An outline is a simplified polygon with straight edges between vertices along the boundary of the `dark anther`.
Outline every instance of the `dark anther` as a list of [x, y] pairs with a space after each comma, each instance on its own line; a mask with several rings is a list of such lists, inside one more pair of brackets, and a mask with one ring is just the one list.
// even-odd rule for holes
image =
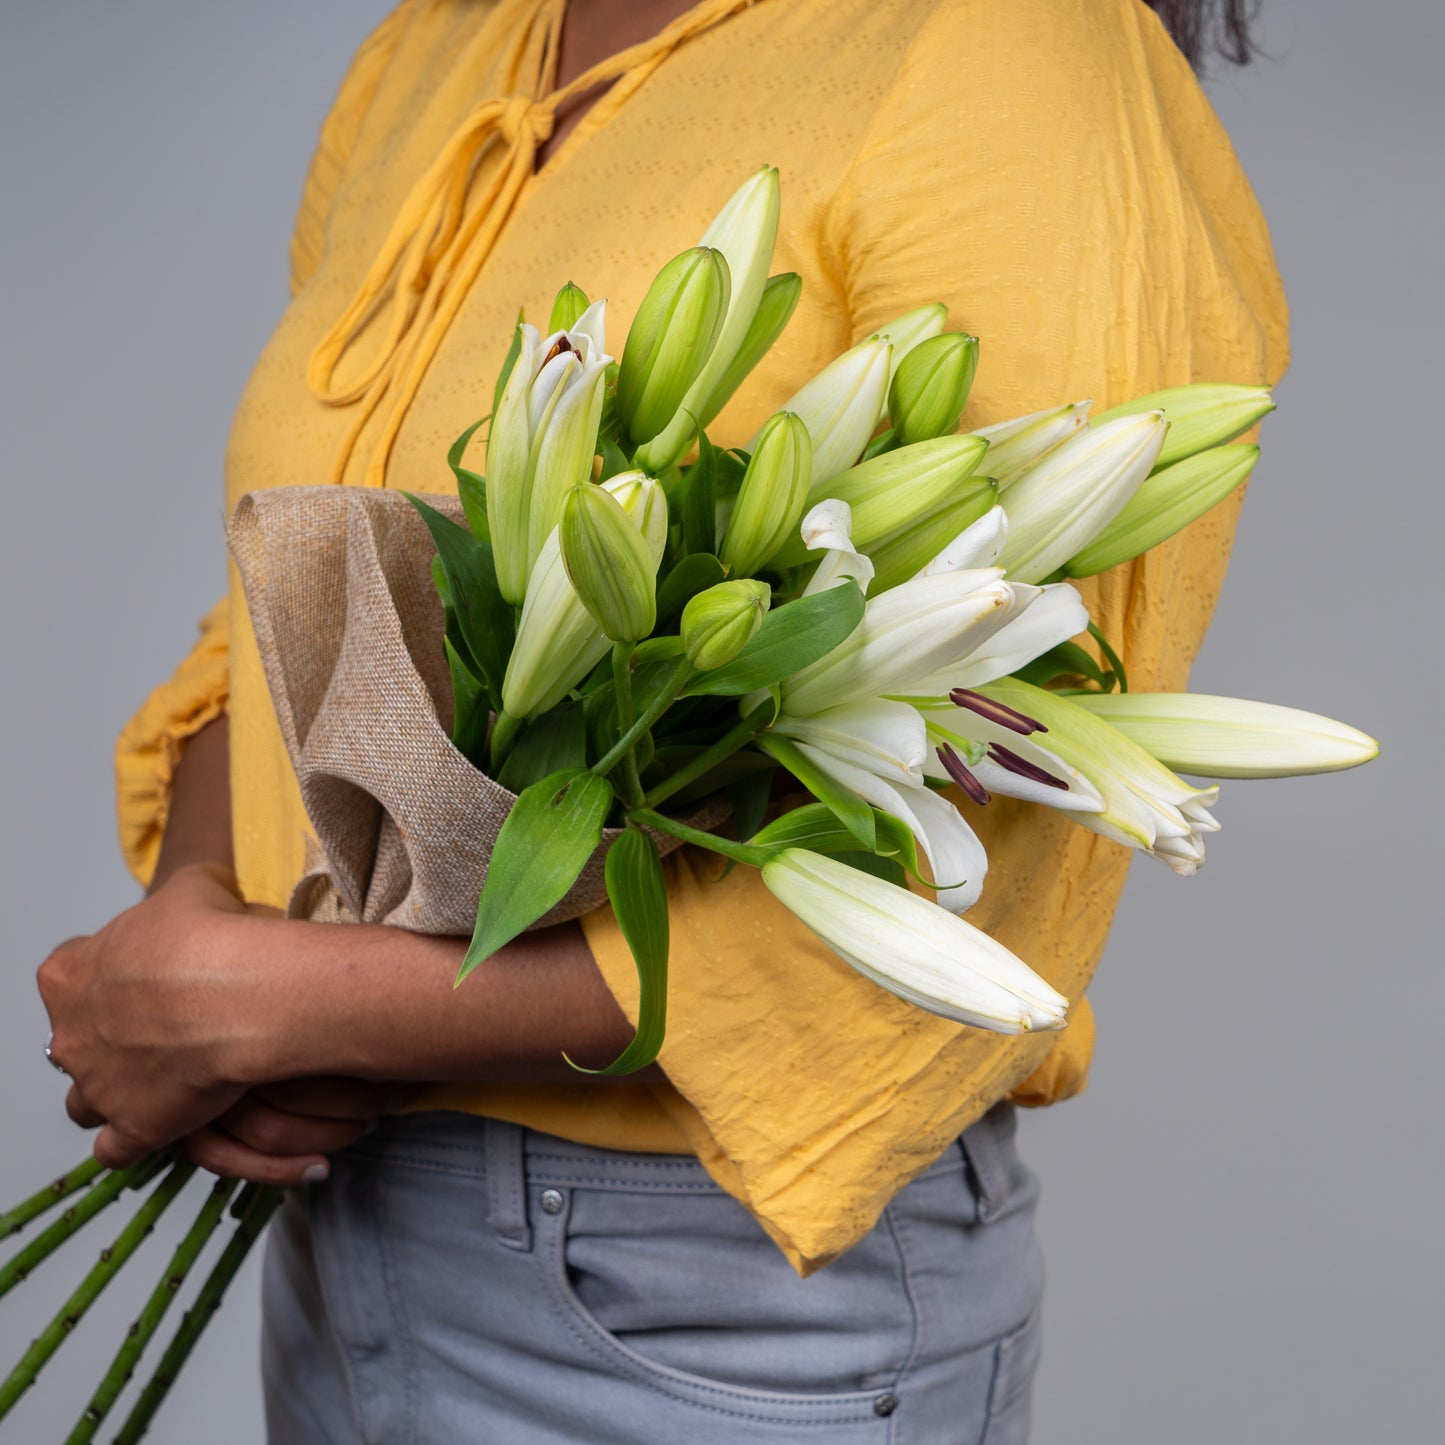
[[999, 744], [990, 744], [989, 756], [1006, 770], [1041, 784], [1064, 790], [1070, 790], [1068, 782], [1031, 763]]
[[968, 709], [987, 720], [1022, 735], [1049, 731], [1044, 724], [1008, 706], [969, 689], [957, 688], [950, 691], [950, 700], [957, 706]]
[[956, 751], [951, 746], [943, 745], [936, 748], [937, 756], [950, 777], [973, 801], [981, 805], [988, 805], [991, 796], [974, 774], [970, 771]]
[[560, 354], [574, 352], [575, 349], [564, 334], [552, 347], [542, 362], [542, 367]]

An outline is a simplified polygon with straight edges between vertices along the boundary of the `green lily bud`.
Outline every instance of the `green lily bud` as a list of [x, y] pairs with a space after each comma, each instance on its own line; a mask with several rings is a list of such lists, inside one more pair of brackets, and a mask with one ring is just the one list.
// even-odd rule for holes
[[[851, 536], [854, 549], [871, 557], [878, 548], [900, 536], [948, 503], [973, 497], [973, 489], [964, 486], [987, 452], [987, 444], [979, 438], [963, 435], [934, 438], [879, 455], [819, 484], [816, 477], [807, 502], [811, 506], [830, 498], [847, 503], [851, 511]], [[813, 561], [800, 536], [790, 540], [773, 561], [781, 569]]]
[[719, 583], [693, 597], [683, 609], [680, 627], [681, 639], [685, 654], [694, 667], [704, 671], [718, 668], [732, 661], [755, 635], [770, 605], [772, 591], [766, 583], [748, 577]]
[[765, 424], [741, 482], [719, 557], [732, 574], [748, 578], [794, 535], [808, 499], [812, 466], [812, 443], [806, 426], [796, 415], [781, 411]]
[[694, 439], [706, 406], [740, 349], [752, 323], [764, 291], [777, 233], [780, 204], [780, 183], [777, 168], [763, 167], [749, 177], [727, 202], [701, 238], [700, 245], [717, 249], [726, 258], [731, 284], [724, 321], [708, 361], [663, 431], [644, 444], [637, 453], [638, 464], [657, 476], [681, 459]]
[[591, 303], [585, 293], [570, 280], [559, 291], [554, 301], [548, 328], [551, 333], [570, 331], [585, 313]]
[[1114, 408], [1095, 420], [1094, 425], [1113, 419], [1157, 410], [1163, 412], [1170, 427], [1155, 467], [1159, 469], [1210, 448], [1232, 441], [1276, 408], [1267, 387], [1226, 384], [1190, 384], [1140, 397]]
[[998, 484], [1001, 491], [1088, 424], [1089, 401], [1084, 401], [1029, 414], [977, 430], [974, 434], [990, 443], [985, 470]]
[[802, 281], [798, 274], [789, 272], [768, 278], [756, 312], [736, 355], [725, 370], [702, 410], [700, 421], [705, 428], [721, 411], [747, 376], [773, 346], [789, 322], [801, 295]]
[[704, 246], [690, 249], [669, 261], [652, 283], [636, 315], [625, 344], [618, 379], [616, 403], [619, 420], [634, 442], [647, 442], [668, 425], [706, 365], [726, 316], [731, 288], [728, 264], [720, 251]]
[[947, 502], [873, 549], [869, 555], [876, 569], [869, 595], [875, 597], [915, 576], [969, 526], [981, 519], [995, 505], [997, 486], [989, 478], [971, 478], [964, 485], [958, 498]]
[[649, 636], [656, 622], [655, 583], [660, 554], [622, 503], [610, 491], [590, 483], [574, 487], [566, 499], [559, 531], [562, 557], [566, 572], [581, 602], [605, 635], [615, 641], [633, 641]]
[[978, 339], [963, 333], [946, 333], [924, 340], [903, 358], [895, 374], [889, 393], [889, 418], [899, 446], [954, 433], [978, 365]]
[[[890, 344], [892, 348], [891, 368], [889, 378], [890, 386], [902, 361], [920, 344], [942, 333], [947, 320], [947, 307], [942, 303], [935, 302], [910, 310], [877, 330], [873, 336]], [[882, 419], [883, 408], [880, 402], [879, 414], [875, 419], [875, 425]]]
[[1151, 473], [1120, 512], [1093, 541], [1064, 566], [1067, 576], [1079, 578], [1093, 575], [1135, 558], [1191, 523], [1241, 485], [1251, 473], [1259, 455], [1259, 447], [1232, 445], [1213, 448]]

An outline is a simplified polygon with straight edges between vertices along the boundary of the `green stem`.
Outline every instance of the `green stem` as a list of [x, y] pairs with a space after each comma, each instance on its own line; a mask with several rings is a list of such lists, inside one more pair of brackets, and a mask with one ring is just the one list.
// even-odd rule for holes
[[598, 776], [606, 776], [626, 755], [678, 697], [692, 677], [694, 670], [690, 662], [683, 656], [678, 662], [667, 684], [640, 717], [636, 719], [614, 746], [590, 770]]
[[775, 851], [739, 843], [692, 827], [646, 808], [629, 810], [627, 817], [633, 822], [671, 835], [689, 843], [709, 849], [731, 859], [759, 868], [771, 859]]
[[[616, 642], [611, 656], [613, 677], [620, 726], [625, 735], [634, 722], [634, 704], [632, 686], [632, 658], [634, 647], [630, 642]], [[635, 744], [626, 754], [622, 761], [625, 799], [628, 806], [639, 806], [643, 801], [643, 793], [637, 763], [637, 749]]]
[[180, 1162], [174, 1166], [108, 1248], [103, 1250], [98, 1261], [0, 1386], [0, 1420], [5, 1417], [94, 1302], [153, 1229], [156, 1221], [188, 1181], [197, 1166]]
[[490, 764], [493, 778], [497, 775], [525, 721], [517, 718], [502, 710], [497, 716], [493, 726], [490, 741]]
[[110, 1171], [102, 1176], [78, 1202], [69, 1206], [57, 1220], [0, 1267], [0, 1298], [22, 1281], [44, 1260], [99, 1212], [110, 1205], [128, 1188], [137, 1189], [143, 1187], [170, 1161], [165, 1155], [155, 1155], [126, 1170]]
[[775, 710], [771, 701], [761, 704], [690, 762], [652, 789], [645, 797], [645, 806], [653, 808], [747, 745], [771, 720]]
[[1091, 621], [1088, 626], [1088, 632], [1093, 637], [1105, 659], [1116, 675], [1117, 683], [1120, 692], [1127, 693], [1129, 689], [1127, 674], [1122, 661], [1102, 631]]
[[93, 1439], [100, 1425], [131, 1378], [136, 1364], [209, 1239], [218, 1226], [227, 1204], [237, 1188], [238, 1180], [217, 1179], [190, 1229], [175, 1251], [164, 1274], [131, 1327], [125, 1339], [82, 1416], [66, 1440], [65, 1445], [85, 1445]]
[[27, 1199], [0, 1216], [0, 1238], [8, 1237], [21, 1231], [26, 1224], [90, 1182], [103, 1170], [103, 1166], [92, 1156], [52, 1181]]
[[258, 1190], [192, 1305], [183, 1318], [157, 1367], [116, 1437], [113, 1445], [137, 1445], [148, 1429], [153, 1418], [246, 1257], [283, 1196], [280, 1189], [268, 1186]]

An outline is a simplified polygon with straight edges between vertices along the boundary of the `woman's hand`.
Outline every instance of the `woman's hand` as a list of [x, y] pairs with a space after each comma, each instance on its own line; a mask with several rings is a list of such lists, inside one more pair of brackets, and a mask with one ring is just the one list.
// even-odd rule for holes
[[256, 990], [264, 986], [263, 967], [237, 968], [233, 933], [249, 920], [228, 869], [200, 862], [175, 869], [155, 892], [93, 935], [62, 943], [39, 968], [38, 983], [53, 1028], [52, 1056], [75, 1081], [66, 1107], [77, 1123], [104, 1123], [94, 1145], [95, 1156], [109, 1167], [121, 1167], [189, 1135], [235, 1107], [249, 1085], [240, 1067], [256, 1017]]

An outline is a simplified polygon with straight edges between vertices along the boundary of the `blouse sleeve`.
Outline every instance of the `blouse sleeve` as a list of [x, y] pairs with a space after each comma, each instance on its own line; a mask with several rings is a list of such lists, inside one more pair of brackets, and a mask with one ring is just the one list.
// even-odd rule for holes
[[[145, 886], [153, 874], [168, 813], [174, 772], [187, 739], [226, 710], [229, 694], [229, 605], [223, 600], [202, 620], [198, 641], [167, 682], [155, 689], [120, 734], [115, 753], [118, 825], [122, 854], [133, 875]], [[348, 155], [384, 69], [395, 49], [411, 0], [389, 14], [360, 47], [350, 66], [322, 129], [305, 182], [290, 248], [290, 280], [293, 293], [303, 287], [321, 260], [327, 216]]]
[[[953, 324], [981, 337], [981, 360], [965, 428], [1086, 396], [1102, 409], [1131, 396], [1191, 380], [1276, 381], [1286, 364], [1285, 309], [1266, 228], [1226, 135], [1184, 61], [1151, 12], [1134, 0], [970, 0], [935, 5], [833, 199], [823, 251], [848, 302], [855, 338], [929, 299], [947, 302]], [[756, 871], [738, 867], [725, 876], [690, 851], [670, 861], [673, 983], [663, 1066], [680, 1095], [677, 1118], [718, 1180], [745, 1202], [803, 1272], [814, 1268], [861, 1238], [894, 1193], [991, 1105], [1015, 1090], [1021, 1102], [1043, 1103], [1081, 1088], [1094, 1029], [1080, 998], [1101, 953], [1127, 864], [1126, 852], [1051, 811], [1003, 801], [973, 812], [992, 861], [983, 900], [968, 916], [1076, 1000], [1073, 1025], [1062, 1034], [1005, 1038], [949, 1023], [902, 1003], [853, 972], [767, 894]], [[1093, 617], [1123, 651], [1137, 687], [1180, 689], [1217, 599], [1237, 512], [1238, 496], [1138, 562], [1117, 568], [1083, 588]], [[636, 1007], [632, 962], [609, 914], [586, 919], [587, 937], [623, 1007]]]

